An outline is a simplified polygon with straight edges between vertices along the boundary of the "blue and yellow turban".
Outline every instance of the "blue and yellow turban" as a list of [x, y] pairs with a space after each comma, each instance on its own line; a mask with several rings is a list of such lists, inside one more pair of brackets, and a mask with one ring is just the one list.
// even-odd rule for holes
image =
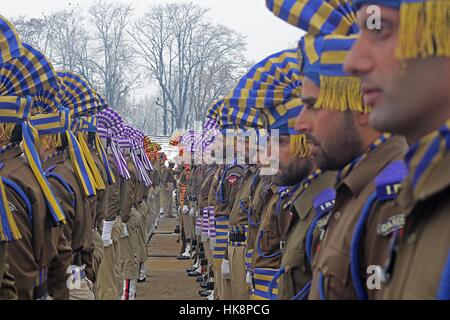
[[33, 172], [45, 197], [48, 209], [55, 224], [66, 223], [66, 218], [44, 174], [42, 167], [36, 148], [38, 141], [38, 135], [36, 130], [31, 125], [29, 121], [31, 114], [33, 104], [32, 97], [36, 94], [59, 90], [59, 83], [58, 78], [52, 66], [42, 53], [26, 44], [23, 44], [24, 50], [24, 54], [0, 66], [0, 123], [2, 123], [2, 135], [4, 135], [7, 128], [4, 124], [20, 124], [22, 129], [22, 141], [24, 153]]
[[347, 35], [354, 34], [359, 32], [359, 28], [356, 22], [356, 14], [348, 0], [266, 0], [266, 7], [276, 16], [292, 25], [297, 27], [314, 36], [322, 36], [334, 33], [334, 34]]
[[58, 75], [61, 81], [61, 90], [59, 99], [62, 106], [71, 110], [72, 114], [76, 117], [80, 117], [95, 110], [100, 107], [100, 102], [97, 94], [83, 77], [75, 73], [68, 71], [58, 71]]
[[227, 111], [227, 121], [238, 126], [263, 129], [255, 132], [258, 136], [266, 130], [278, 130], [280, 135], [291, 135], [292, 154], [307, 154], [305, 136], [294, 130], [295, 120], [301, 110], [302, 79], [301, 64], [302, 59], [300, 50], [295, 49], [281, 51], [270, 56], [253, 66], [239, 81], [237, 85], [224, 100]]
[[395, 53], [397, 58], [402, 59], [407, 59], [433, 57], [450, 57], [450, 42], [449, 38], [450, 32], [450, 0], [353, 0], [354, 7], [357, 9], [364, 5], [376, 5], [399, 9], [400, 23], [398, 34], [398, 41]]
[[11, 23], [7, 19], [0, 15], [0, 64], [7, 63], [9, 60], [17, 58], [24, 54], [24, 49], [15, 29]]
[[344, 72], [343, 65], [347, 54], [356, 40], [357, 35], [346, 36], [334, 35], [330, 35], [323, 37], [313, 37], [306, 35], [300, 42], [300, 47], [304, 56], [304, 63], [303, 67], [305, 76], [320, 87], [319, 96], [314, 107], [342, 111], [348, 110], [362, 112], [366, 113], [370, 112], [370, 108], [364, 104], [361, 91], [361, 79]]

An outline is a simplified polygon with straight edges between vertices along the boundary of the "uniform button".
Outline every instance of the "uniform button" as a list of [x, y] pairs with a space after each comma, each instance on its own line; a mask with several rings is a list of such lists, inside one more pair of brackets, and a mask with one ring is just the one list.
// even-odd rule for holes
[[336, 211], [334, 215], [335, 219], [338, 220], [341, 216], [341, 215], [340, 211]]
[[417, 238], [416, 234], [414, 233], [413, 233], [409, 235], [407, 239], [407, 244], [411, 245], [414, 244]]
[[324, 266], [323, 269], [323, 274], [325, 275], [328, 271], [328, 267], [326, 266]]

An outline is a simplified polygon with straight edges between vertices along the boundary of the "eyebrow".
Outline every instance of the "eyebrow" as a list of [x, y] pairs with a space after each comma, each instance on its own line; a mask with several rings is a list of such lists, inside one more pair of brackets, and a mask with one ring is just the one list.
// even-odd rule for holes
[[316, 98], [312, 97], [302, 97], [301, 99], [303, 103], [304, 104], [314, 106], [317, 100]]

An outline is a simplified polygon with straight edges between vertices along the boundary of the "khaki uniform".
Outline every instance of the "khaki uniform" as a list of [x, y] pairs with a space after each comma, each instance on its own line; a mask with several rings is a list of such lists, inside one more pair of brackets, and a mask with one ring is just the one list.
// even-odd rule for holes
[[96, 298], [99, 300], [114, 300], [118, 299], [119, 295], [118, 289], [116, 284], [117, 278], [115, 267], [116, 261], [120, 261], [120, 248], [119, 244], [120, 238], [120, 234], [117, 229], [119, 226], [115, 223], [120, 213], [120, 178], [115, 160], [111, 155], [108, 155], [108, 162], [109, 160], [111, 170], [115, 177], [115, 183], [109, 186], [108, 195], [108, 209], [104, 221], [114, 224], [111, 231], [111, 237], [112, 243], [104, 247], [104, 251], [103, 258], [100, 264], [96, 286]]
[[13, 300], [17, 299], [17, 294], [14, 281], [14, 277], [9, 273], [9, 265], [7, 259], [7, 243], [0, 243], [0, 300], [4, 300], [8, 299]]
[[[33, 299], [33, 293], [35, 288], [39, 286], [39, 274], [44, 275], [41, 285], [46, 286], [46, 279], [45, 275], [51, 262], [57, 257], [58, 253], [57, 243], [54, 242], [52, 227], [53, 223], [51, 216], [48, 210], [44, 196], [38, 183], [31, 169], [22, 155], [22, 151], [18, 145], [7, 150], [0, 154], [0, 162], [5, 165], [0, 171], [1, 175], [11, 180], [21, 187], [31, 203], [32, 208], [32, 217], [28, 216], [26, 206], [21, 197], [9, 187], [5, 186], [6, 195], [11, 207], [11, 211], [14, 216], [17, 225], [23, 238], [8, 244], [7, 248], [7, 252], [10, 269], [10, 273], [14, 276], [17, 293], [19, 299]], [[33, 220], [30, 224], [30, 218]]]
[[278, 294], [277, 298], [280, 300], [287, 300], [291, 299], [303, 289], [311, 279], [312, 276], [310, 263], [307, 258], [305, 241], [308, 230], [315, 215], [313, 207], [313, 200], [321, 191], [334, 185], [336, 180], [336, 174], [332, 172], [325, 172], [312, 182], [306, 190], [298, 197], [291, 200], [294, 202], [293, 215], [283, 215], [280, 219], [281, 238], [285, 243], [282, 252], [282, 256], [280, 265], [286, 272], [280, 276], [278, 287]]
[[[71, 249], [70, 256], [70, 265], [82, 266], [83, 255], [87, 246], [91, 247], [86, 238], [86, 234], [90, 232], [90, 226], [92, 223], [92, 218], [88, 198], [83, 194], [83, 190], [73, 169], [71, 160], [63, 153], [50, 158], [42, 164], [45, 171], [52, 168], [51, 172], [56, 174], [63, 178], [74, 194], [70, 195], [66, 189], [59, 180], [53, 177], [49, 177], [49, 181], [52, 185], [56, 197], [61, 201], [61, 205], [67, 217], [67, 223], [63, 228], [64, 235]], [[66, 281], [53, 291], [53, 297], [56, 299], [68, 299]], [[69, 275], [60, 262], [56, 262], [52, 269], [55, 271], [49, 272], [49, 275], [54, 274], [66, 279]], [[69, 291], [69, 298], [72, 298], [73, 291], [77, 290], [76, 288]], [[83, 292], [75, 294], [83, 299]], [[84, 294], [91, 297], [93, 292], [88, 292]]]
[[[204, 245], [204, 249], [206, 258], [208, 260], [208, 264], [212, 265], [212, 253], [210, 245], [210, 241], [208, 232], [209, 226], [209, 204], [208, 200], [210, 187], [214, 177], [215, 170], [215, 166], [209, 166], [205, 171], [205, 176], [203, 184], [201, 186], [199, 194], [199, 205], [200, 211], [202, 215], [202, 237], [201, 239]], [[205, 227], [207, 228], [205, 231]]]
[[[269, 286], [280, 266], [281, 254], [280, 244], [281, 238], [278, 217], [289, 213], [290, 207], [289, 200], [292, 196], [290, 188], [282, 189], [276, 185], [272, 184], [269, 191], [267, 203], [264, 207], [258, 231], [255, 240], [253, 250], [252, 266], [254, 281], [254, 290], [251, 297], [252, 300], [269, 299], [269, 294], [277, 295], [277, 286], [275, 286], [270, 293]], [[277, 206], [280, 210], [278, 213]]]
[[[244, 176], [244, 168], [239, 165], [226, 166], [220, 175], [220, 179], [216, 193], [217, 195], [215, 206], [216, 232], [215, 254], [218, 259], [216, 258], [214, 262], [214, 267], [216, 278], [221, 269], [222, 260], [228, 260], [228, 254], [227, 247], [229, 228], [229, 217], [236, 198], [239, 191], [242, 180]], [[230, 279], [224, 279], [220, 276], [221, 284], [220, 282], [218, 295], [220, 300], [229, 300], [233, 298], [232, 295], [231, 283]], [[219, 236], [217, 226], [217, 221], [224, 218], [226, 219], [224, 233], [225, 245], [220, 244], [221, 237]], [[224, 257], [220, 260], [220, 251], [224, 251]]]
[[170, 168], [165, 168], [163, 172], [162, 178], [161, 181], [161, 188], [162, 198], [161, 207], [163, 207], [163, 211], [166, 217], [170, 217], [174, 214], [172, 214], [173, 198], [172, 196], [173, 192], [173, 186], [175, 181], [174, 178], [173, 170]]
[[405, 140], [400, 137], [394, 137], [379, 146], [358, 163], [354, 169], [348, 174], [336, 188], [336, 199], [334, 208], [329, 217], [324, 238], [320, 243], [320, 250], [314, 254], [313, 263], [313, 275], [309, 299], [320, 299], [322, 290], [322, 298], [331, 299], [355, 299], [356, 297], [350, 274], [350, 245], [355, 226], [362, 209], [369, 197], [375, 190], [374, 178], [388, 165], [395, 160], [402, 159], [407, 147]]
[[187, 214], [183, 214], [182, 209], [184, 205], [187, 205], [187, 195], [186, 191], [187, 179], [187, 174], [186, 170], [183, 170], [180, 175], [177, 187], [177, 193], [178, 201], [179, 205], [178, 214], [180, 229], [180, 234], [179, 239], [182, 241], [179, 241], [180, 245], [180, 255], [184, 252], [186, 248], [187, 232], [185, 224]]
[[106, 187], [105, 190], [97, 190], [96, 209], [94, 218], [93, 233], [93, 271], [95, 282], [97, 282], [98, 272], [103, 255], [104, 251], [103, 240], [101, 236], [103, 220], [107, 216], [108, 208], [108, 196], [109, 188], [106, 170], [102, 161], [96, 151], [92, 151], [91, 153], [95, 163], [101, 175]]
[[243, 206], [248, 209], [252, 194], [257, 184], [260, 180], [259, 173], [256, 166], [248, 166], [241, 182], [240, 191], [236, 198], [230, 214], [230, 235], [229, 233], [228, 255], [230, 266], [230, 276], [233, 299], [236, 300], [249, 300], [250, 296], [250, 289], [246, 281], [246, 267], [245, 263], [246, 253], [246, 247], [248, 231], [248, 224], [247, 213], [242, 208]]
[[121, 219], [126, 225], [128, 236], [123, 238], [121, 242], [121, 246], [120, 250], [122, 254], [121, 258], [123, 277], [125, 281], [123, 292], [126, 296], [125, 299], [133, 298], [133, 292], [128, 292], [130, 281], [136, 281], [139, 276], [138, 245], [139, 215], [136, 209], [137, 170], [134, 164], [128, 157], [127, 163], [131, 178], [126, 180], [128, 192], [121, 192], [121, 200], [124, 210]]
[[161, 168], [157, 165], [154, 166], [154, 171], [152, 175], [152, 179], [154, 191], [154, 210], [157, 216], [160, 212], [160, 208], [161, 208], [160, 204], [161, 200], [160, 188], [161, 182]]
[[270, 176], [262, 176], [260, 183], [257, 184], [254, 193], [254, 195], [250, 201], [249, 207], [252, 210], [249, 216], [251, 220], [249, 224], [247, 242], [246, 247], [247, 255], [246, 259], [247, 269], [251, 269], [252, 267], [253, 256], [254, 248], [256, 241], [258, 233], [259, 226], [261, 222], [263, 212], [269, 201], [272, 194], [271, 188], [272, 186], [272, 181]]
[[[402, 186], [396, 202], [384, 207], [375, 207], [367, 224], [367, 236], [362, 242], [364, 253], [364, 269], [372, 265], [384, 266], [387, 261], [391, 261], [391, 277], [385, 282], [381, 282], [381, 290], [368, 290], [369, 299], [436, 299], [439, 286], [443, 284], [442, 275], [449, 258], [450, 250], [450, 202], [448, 196], [450, 181], [450, 171], [448, 166], [450, 155], [447, 150], [440, 159], [430, 166], [430, 171], [425, 174], [414, 191], [412, 180], [418, 166], [418, 161], [413, 158], [409, 166], [409, 174]], [[389, 250], [389, 242], [394, 241], [396, 234], [398, 247], [396, 254]], [[431, 142], [422, 141], [424, 147], [427, 151]], [[396, 228], [403, 232], [395, 232]], [[394, 221], [397, 223], [388, 223]]]

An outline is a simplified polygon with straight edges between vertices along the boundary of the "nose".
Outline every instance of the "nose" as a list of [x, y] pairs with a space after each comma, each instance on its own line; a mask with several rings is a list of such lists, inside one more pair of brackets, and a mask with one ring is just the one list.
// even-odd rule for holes
[[304, 133], [311, 132], [312, 127], [311, 116], [311, 111], [304, 107], [299, 114], [296, 119], [295, 124], [295, 129], [296, 131]]
[[372, 61], [366, 51], [368, 50], [365, 45], [361, 35], [355, 42], [351, 49], [348, 53], [345, 60], [344, 67], [344, 71], [351, 74], [355, 76], [361, 76], [370, 72], [373, 66]]

